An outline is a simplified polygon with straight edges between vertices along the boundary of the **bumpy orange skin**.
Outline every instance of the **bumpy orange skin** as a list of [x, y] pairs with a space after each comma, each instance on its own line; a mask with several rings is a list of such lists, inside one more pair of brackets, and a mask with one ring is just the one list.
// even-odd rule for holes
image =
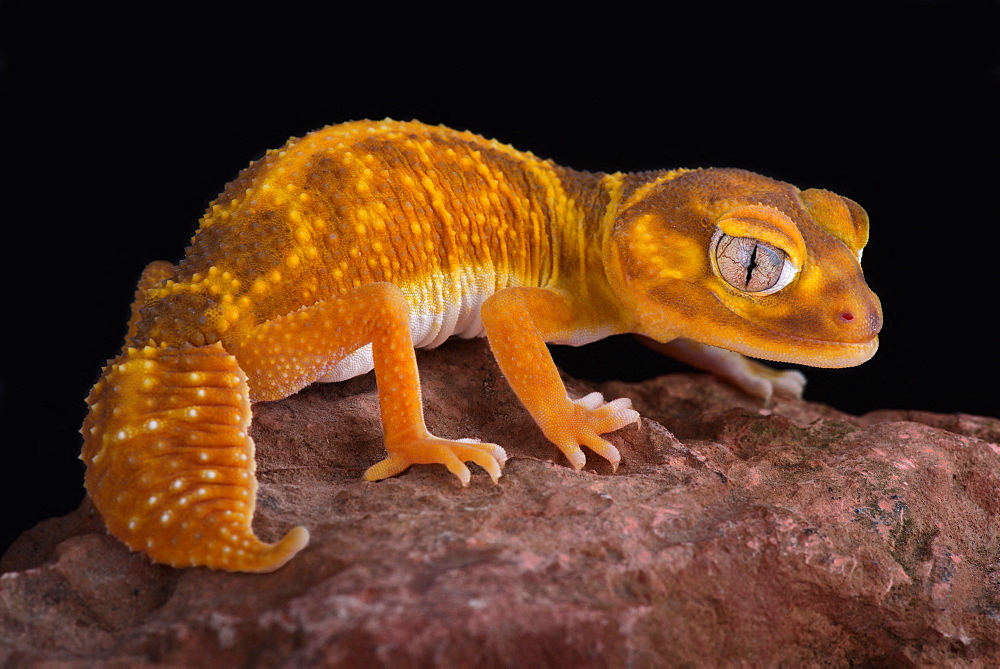
[[[759, 357], [826, 366], [856, 365], [874, 354], [882, 316], [877, 299], [866, 286], [857, 260], [867, 239], [867, 217], [857, 204], [825, 191], [808, 191], [738, 170], [681, 170], [630, 175], [580, 173], [466, 132], [411, 123], [362, 121], [324, 128], [269, 152], [243, 172], [209, 208], [182, 262], [150, 264], [140, 282], [123, 353], [109, 363], [87, 401], [91, 409], [83, 427], [87, 489], [113, 536], [164, 564], [266, 572], [280, 567], [309, 542], [305, 528], [294, 528], [277, 544], [262, 543], [251, 530], [256, 488], [253, 443], [247, 432], [253, 401], [283, 398], [316, 381], [337, 381], [375, 368], [388, 458], [367, 470], [366, 479], [386, 478], [418, 463], [443, 463], [467, 485], [471, 461], [498, 479], [506, 454], [498, 445], [437, 438], [425, 429], [413, 346], [437, 346], [449, 336], [487, 336], [503, 372], [539, 426], [577, 468], [585, 464], [581, 444], [617, 465], [619, 452], [600, 435], [638, 420], [626, 400], [569, 399], [543, 342], [582, 344], [618, 332], [638, 332], [661, 342], [693, 340], [675, 349], [720, 374], [721, 347]], [[736, 237], [754, 237], [781, 250], [798, 271], [790, 284], [769, 296], [742, 292], [721, 278], [708, 250], [720, 232]], [[755, 381], [771, 377], [763, 366], [737, 365], [735, 375]]]

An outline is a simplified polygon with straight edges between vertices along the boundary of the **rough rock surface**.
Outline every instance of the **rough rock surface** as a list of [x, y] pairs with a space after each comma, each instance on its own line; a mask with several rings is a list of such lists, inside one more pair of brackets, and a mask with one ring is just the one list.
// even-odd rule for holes
[[[648, 666], [735, 663], [754, 665], [993, 665], [1000, 662], [1000, 420], [970, 416], [888, 411], [853, 417], [816, 403], [780, 401], [767, 408], [704, 375], [675, 375], [640, 384], [604, 383], [605, 397], [630, 396], [646, 419], [611, 436], [624, 455], [617, 475], [594, 456], [584, 471], [573, 471], [542, 437], [509, 389], [481, 341], [457, 342], [420, 355], [428, 426], [441, 436], [481, 438], [503, 444], [511, 457], [498, 487], [480, 469], [466, 490], [442, 467], [421, 467], [379, 484], [361, 482], [360, 475], [382, 452], [373, 377], [313, 387], [288, 400], [254, 406], [259, 469], [257, 533], [271, 541], [299, 522], [312, 531], [311, 546], [273, 575], [245, 575], [158, 566], [108, 536], [88, 501], [68, 517], [50, 520], [21, 536], [0, 563], [0, 663], [6, 666], [148, 665], [279, 666]], [[592, 387], [570, 379], [570, 394], [583, 395]]]

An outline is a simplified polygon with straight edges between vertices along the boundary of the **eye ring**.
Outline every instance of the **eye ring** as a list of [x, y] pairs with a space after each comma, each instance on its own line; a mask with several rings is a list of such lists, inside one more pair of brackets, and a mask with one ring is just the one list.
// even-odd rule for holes
[[770, 295], [787, 286], [794, 278], [799, 270], [791, 260], [786, 252], [779, 248], [755, 238], [730, 236], [718, 229], [713, 236], [709, 251], [713, 267], [717, 275], [731, 287], [743, 293], [755, 296]]

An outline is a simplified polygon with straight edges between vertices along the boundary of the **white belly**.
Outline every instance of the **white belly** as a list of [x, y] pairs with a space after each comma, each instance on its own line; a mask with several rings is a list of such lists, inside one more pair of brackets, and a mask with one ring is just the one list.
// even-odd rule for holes
[[[447, 286], [442, 279], [433, 280], [426, 284], [405, 286], [403, 291], [410, 306], [409, 324], [414, 348], [435, 348], [452, 336], [467, 338], [483, 336], [485, 332], [480, 313], [483, 302], [497, 289], [491, 275], [480, 273], [480, 276], [463, 275]], [[319, 378], [318, 382], [331, 382], [342, 381], [371, 371], [374, 367], [371, 344], [367, 344], [339, 361], [326, 374]], [[457, 299], [448, 299], [448, 294], [457, 295]]]

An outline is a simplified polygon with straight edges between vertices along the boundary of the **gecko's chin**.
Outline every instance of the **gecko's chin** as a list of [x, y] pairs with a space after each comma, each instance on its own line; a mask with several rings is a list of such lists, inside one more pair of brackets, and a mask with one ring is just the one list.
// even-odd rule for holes
[[874, 356], [878, 349], [879, 344], [877, 335], [868, 342], [858, 343], [836, 343], [822, 342], [817, 352], [809, 354], [802, 363], [817, 367], [834, 368], [853, 367], [866, 362]]

